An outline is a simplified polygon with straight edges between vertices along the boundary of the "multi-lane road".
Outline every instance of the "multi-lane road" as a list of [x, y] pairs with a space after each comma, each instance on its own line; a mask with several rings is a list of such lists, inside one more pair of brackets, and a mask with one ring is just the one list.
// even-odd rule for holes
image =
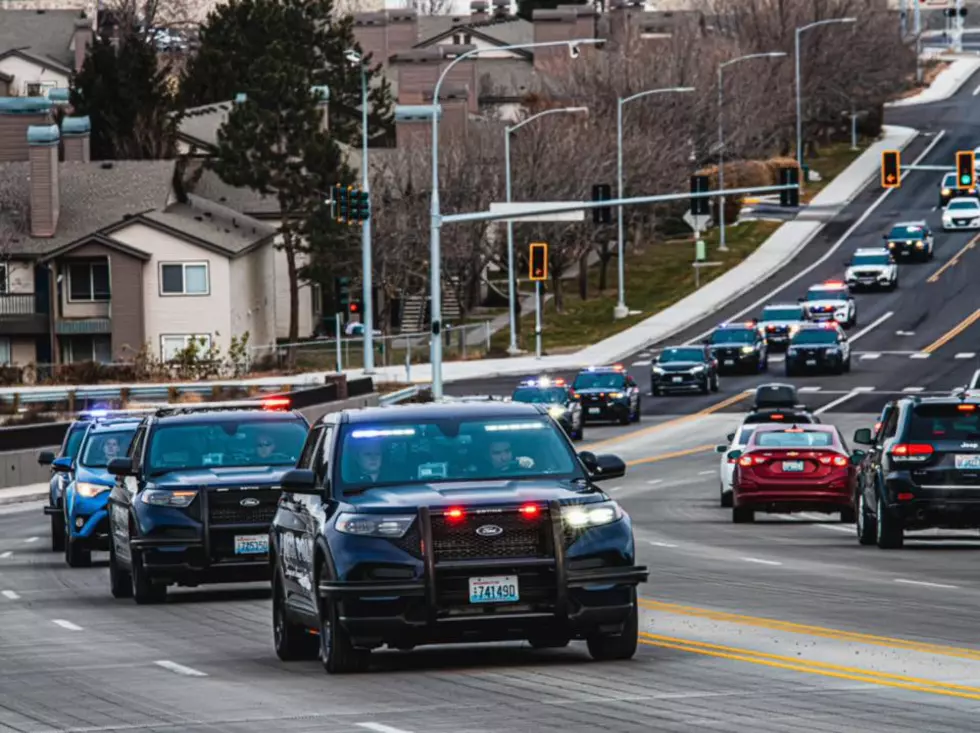
[[[889, 731], [974, 731], [980, 703], [980, 646], [976, 621], [980, 604], [980, 545], [961, 533], [954, 541], [926, 533], [896, 552], [858, 546], [853, 529], [832, 516], [762, 517], [753, 525], [732, 525], [730, 512], [718, 506], [718, 456], [709, 449], [738, 423], [746, 389], [772, 378], [784, 379], [780, 362], [769, 376], [725, 378], [720, 395], [644, 399], [644, 421], [628, 427], [589, 427], [585, 448], [623, 455], [629, 475], [607, 487], [633, 517], [640, 560], [651, 568], [650, 583], [642, 588], [642, 646], [632, 663], [593, 663], [578, 644], [559, 651], [534, 651], [516, 644], [378, 653], [371, 674], [328, 678], [317, 663], [282, 664], [272, 650], [271, 605], [266, 588], [180, 589], [158, 608], [111, 599], [105, 564], [70, 571], [60, 556], [49, 552], [40, 506], [0, 508], [0, 731], [164, 731], [171, 733], [270, 731], [488, 732], [525, 731]], [[980, 263], [970, 235], [937, 233], [937, 257], [929, 264], [904, 266], [896, 293], [859, 295], [860, 323], [851, 333], [856, 353], [850, 375], [794, 379], [806, 401], [847, 434], [869, 422], [891, 394], [945, 392], [967, 380], [980, 353], [980, 323], [967, 320], [980, 309], [980, 292], [970, 274]], [[895, 219], [925, 218], [938, 230], [936, 173], [912, 172], [901, 189], [884, 196], [874, 186], [863, 194], [780, 274], [672, 341], [695, 340], [717, 322], [754, 313], [769, 297], [793, 301], [813, 282], [841, 275], [843, 259], [856, 247], [874, 245]], [[903, 157], [931, 164], [952, 163], [955, 151], [977, 145], [969, 126], [980, 110], [976, 78], [947, 103], [889, 114], [889, 121], [924, 131]], [[509, 392], [513, 379], [446, 385], [454, 393]], [[626, 360], [648, 392], [648, 360], [656, 344]]]

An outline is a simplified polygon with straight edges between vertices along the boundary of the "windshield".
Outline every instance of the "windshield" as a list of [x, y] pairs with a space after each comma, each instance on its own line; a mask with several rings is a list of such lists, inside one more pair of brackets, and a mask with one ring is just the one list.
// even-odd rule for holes
[[814, 329], [798, 332], [791, 342], [791, 345], [806, 344], [829, 344], [836, 343], [837, 339], [837, 332], [832, 329]]
[[976, 210], [980, 205], [976, 202], [971, 200], [969, 201], [956, 201], [952, 202], [947, 206], [948, 210]]
[[568, 398], [567, 391], [563, 388], [535, 388], [530, 387], [526, 388], [519, 388], [513, 393], [512, 397], [513, 401], [526, 403], [549, 404], [565, 402]]
[[762, 313], [761, 321], [797, 321], [803, 319], [803, 312], [802, 308], [793, 307], [789, 308], [765, 308]]
[[876, 254], [874, 255], [855, 255], [852, 260], [852, 266], [886, 265], [890, 264], [890, 259], [888, 254]]
[[663, 351], [658, 359], [658, 363], [677, 362], [702, 362], [705, 360], [704, 351], [699, 348], [668, 348]]
[[930, 442], [936, 440], [963, 441], [980, 441], [980, 416], [977, 409], [968, 412], [960, 410], [954, 403], [945, 405], [919, 405], [914, 410], [911, 417], [907, 439], [910, 442]]
[[754, 343], [756, 336], [755, 330], [741, 329], [719, 329], [714, 332], [711, 338], [711, 344], [738, 343]]
[[573, 384], [573, 389], [579, 390], [584, 389], [600, 389], [621, 388], [625, 386], [625, 376], [621, 373], [616, 372], [600, 373], [585, 372], [579, 374], [576, 378]]
[[349, 492], [385, 485], [470, 481], [530, 479], [544, 477], [555, 479], [584, 479], [585, 475], [558, 427], [547, 418], [492, 419], [478, 418], [463, 420], [450, 418], [425, 422], [386, 423], [375, 426], [362, 424], [345, 426], [341, 446], [339, 472], [342, 491]]
[[[920, 226], [896, 226], [891, 231], [888, 236], [889, 239], [917, 239], [924, 236], [924, 229]], [[955, 204], [950, 206], [955, 209]]]
[[956, 187], [956, 173], [952, 172], [945, 175], [943, 180], [942, 187], [947, 189], [951, 189]]
[[834, 443], [832, 433], [821, 431], [768, 431], [755, 434], [755, 447], [786, 448], [821, 448], [832, 447]]
[[253, 419], [238, 417], [221, 417], [208, 422], [178, 423], [160, 426], [152, 433], [146, 463], [151, 474], [158, 474], [179, 470], [195, 470], [220, 467], [247, 467], [290, 466], [295, 465], [307, 435], [307, 426], [303, 421], [294, 419], [286, 420]]
[[807, 301], [839, 301], [846, 300], [846, 295], [844, 290], [810, 290], [807, 294]]
[[112, 430], [90, 431], [80, 453], [79, 464], [88, 468], [106, 468], [111, 460], [126, 456], [139, 423], [134, 423], [130, 426]]
[[63, 455], [73, 459], [77, 457], [80, 445], [87, 429], [90, 423], [87, 422], [83, 423], [75, 423], [69, 431], [67, 442]]

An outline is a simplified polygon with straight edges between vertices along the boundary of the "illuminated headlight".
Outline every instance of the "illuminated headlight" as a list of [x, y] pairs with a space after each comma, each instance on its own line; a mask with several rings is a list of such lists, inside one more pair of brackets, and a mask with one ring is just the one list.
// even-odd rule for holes
[[690, 371], [691, 373], [696, 374], [697, 374], [701, 373], [705, 371], [705, 366], [701, 365], [700, 365], [693, 367]]
[[612, 399], [618, 399], [623, 397], [625, 395], [621, 392], [613, 392], [609, 394], [609, 398]]
[[658, 366], [653, 366], [651, 371], [655, 374], [661, 375], [665, 374], [665, 370]]
[[148, 490], [142, 493], [142, 499], [143, 503], [154, 506], [158, 506], [182, 508], [188, 507], [194, 500], [197, 495], [197, 491], [191, 490], [178, 490], [174, 491], [164, 490]]
[[75, 485], [76, 492], [81, 496], [87, 498], [91, 498], [96, 496], [111, 489], [111, 487], [109, 486], [86, 482], [77, 482]]
[[565, 524], [574, 528], [579, 528], [604, 525], [612, 523], [622, 518], [623, 513], [621, 508], [614, 500], [593, 505], [562, 507], [562, 517]]
[[552, 406], [548, 408], [548, 414], [555, 418], [559, 418], [563, 416], [566, 412], [565, 408], [558, 406]]
[[361, 536], [399, 538], [404, 536], [416, 518], [412, 515], [401, 516], [341, 513], [336, 522], [336, 529], [342, 533]]
[[799, 330], [799, 326], [797, 325], [793, 325], [789, 327], [789, 335], [792, 336], [796, 334]]
[[795, 347], [791, 347], [787, 350], [787, 354], [791, 356], [795, 356], [798, 352], [798, 349]]
[[751, 353], [755, 351], [755, 346], [750, 345], [746, 345], [741, 348], [741, 352], [745, 354], [747, 354]]
[[941, 192], [943, 196], [947, 196], [951, 194], [951, 190], [947, 188], [943, 188]]

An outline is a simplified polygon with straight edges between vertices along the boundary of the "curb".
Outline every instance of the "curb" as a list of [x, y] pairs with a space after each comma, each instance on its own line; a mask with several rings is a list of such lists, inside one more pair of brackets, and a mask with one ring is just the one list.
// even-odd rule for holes
[[[980, 68], [980, 59], [976, 58], [948, 57], [939, 56], [938, 60], [950, 62], [950, 66], [938, 75], [931, 85], [922, 90], [917, 95], [899, 100], [884, 103], [885, 109], [900, 109], [904, 107], [929, 104], [946, 100], [958, 93], [966, 83]], [[924, 99], [921, 97], [928, 97], [936, 81], [945, 74], [956, 74], [956, 65], [962, 63], [962, 68], [967, 71], [950, 88], [947, 92]]]
[[15, 504], [28, 503], [47, 499], [47, 492], [13, 497], [4, 497], [2, 488], [0, 490], [0, 506], [15, 505]]

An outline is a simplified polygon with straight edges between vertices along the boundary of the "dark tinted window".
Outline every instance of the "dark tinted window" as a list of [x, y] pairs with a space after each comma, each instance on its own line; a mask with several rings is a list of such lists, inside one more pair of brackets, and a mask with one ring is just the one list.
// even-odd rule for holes
[[779, 448], [823, 448], [835, 446], [832, 433], [821, 431], [773, 431], [771, 432], [757, 432], [754, 437], [754, 445], [758, 447]]
[[843, 289], [829, 289], [827, 290], [812, 290], [808, 291], [806, 298], [809, 301], [821, 301], [826, 300], [830, 301], [837, 300], [846, 300], [848, 292]]
[[765, 406], [776, 407], [781, 407], [783, 406], [792, 408], [798, 404], [797, 395], [795, 389], [791, 386], [780, 386], [776, 387], [761, 387], [756, 390], [755, 403], [757, 407]]
[[76, 457], [87, 427], [90, 423], [76, 423], [76, 427], [72, 428], [68, 436], [68, 441], [65, 450], [65, 456], [73, 459]]
[[895, 226], [890, 232], [888, 236], [891, 239], [918, 239], [926, 235], [924, 228], [920, 226]]
[[80, 465], [90, 468], [105, 468], [112, 459], [125, 457], [128, 453], [132, 441], [137, 430], [138, 424], [133, 424], [130, 426], [113, 430], [90, 431], [78, 461]]
[[829, 344], [836, 343], [838, 334], [835, 329], [813, 329], [798, 332], [791, 341], [791, 345], [808, 344]]
[[920, 405], [914, 408], [910, 419], [907, 438], [909, 442], [930, 442], [936, 440], [965, 441], [980, 441], [980, 411], [975, 408], [969, 411], [959, 409], [960, 405], [950, 404], [948, 405]]
[[[760, 424], [774, 422], [779, 422], [785, 424], [809, 424], [813, 422], [807, 415], [800, 413], [778, 412], [780, 413], [762, 413], [749, 414], [744, 421], [745, 424]], [[781, 415], [781, 417], [775, 417], [775, 415]]]
[[877, 266], [890, 264], [890, 257], [886, 254], [877, 254], [873, 255], [854, 255], [851, 265], [856, 267], [861, 266], [877, 265]]
[[757, 337], [757, 332], [753, 329], [718, 329], [712, 334], [711, 341], [712, 344], [738, 343], [753, 343]]
[[705, 360], [704, 350], [698, 348], [669, 348], [664, 350], [658, 358], [658, 362], [664, 363], [669, 362], [701, 362]]
[[565, 402], [568, 396], [567, 391], [563, 388], [543, 388], [528, 387], [516, 389], [511, 398], [517, 402], [529, 403], [548, 404], [560, 403]]
[[583, 372], [578, 375], [573, 384], [573, 389], [598, 389], [621, 388], [625, 386], [625, 377], [622, 373], [616, 372], [597, 373], [591, 372]]

